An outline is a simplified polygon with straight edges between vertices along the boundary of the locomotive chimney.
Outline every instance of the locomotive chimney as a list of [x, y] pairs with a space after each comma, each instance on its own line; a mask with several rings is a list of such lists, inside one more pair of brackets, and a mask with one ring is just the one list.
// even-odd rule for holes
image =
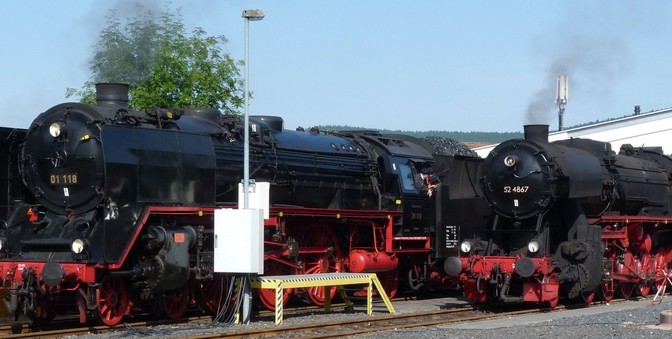
[[531, 141], [544, 143], [548, 143], [548, 138], [549, 126], [542, 124], [535, 124], [533, 125], [524, 125], [524, 138]]
[[96, 97], [97, 105], [104, 106], [124, 107], [128, 107], [128, 95], [129, 87], [127, 84], [117, 83], [96, 83]]

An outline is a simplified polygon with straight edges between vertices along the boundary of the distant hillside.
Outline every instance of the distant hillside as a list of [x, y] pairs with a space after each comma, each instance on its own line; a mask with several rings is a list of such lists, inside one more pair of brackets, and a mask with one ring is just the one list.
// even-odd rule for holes
[[[523, 138], [523, 132], [478, 132], [440, 131], [425, 131], [421, 132], [415, 131], [389, 130], [376, 130], [384, 134], [400, 134], [409, 135], [420, 138], [432, 136], [451, 139], [465, 143], [496, 143], [510, 139], [519, 138]], [[318, 126], [321, 130], [326, 131], [332, 130], [336, 131], [355, 130], [372, 130], [364, 128], [345, 126], [327, 125], [322, 126]]]

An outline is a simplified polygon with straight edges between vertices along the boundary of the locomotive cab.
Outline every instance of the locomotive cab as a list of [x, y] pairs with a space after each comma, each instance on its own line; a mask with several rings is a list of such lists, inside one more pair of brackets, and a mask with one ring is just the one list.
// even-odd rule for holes
[[410, 159], [406, 157], [387, 155], [382, 157], [380, 162], [382, 175], [384, 182], [385, 191], [389, 193], [383, 207], [385, 209], [404, 209], [403, 226], [396, 229], [395, 234], [400, 236], [407, 235], [417, 235], [428, 234], [432, 225], [433, 207], [427, 194], [427, 188], [423, 186], [420, 176], [419, 168], [427, 164], [426, 159]]

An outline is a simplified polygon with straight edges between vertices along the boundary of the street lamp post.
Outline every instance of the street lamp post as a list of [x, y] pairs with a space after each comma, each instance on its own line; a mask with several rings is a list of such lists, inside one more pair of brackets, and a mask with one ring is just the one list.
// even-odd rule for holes
[[244, 169], [243, 188], [244, 200], [243, 209], [249, 209], [249, 186], [250, 182], [249, 173], [249, 21], [261, 21], [265, 16], [262, 10], [258, 9], [251, 9], [242, 11], [242, 16], [245, 20], [245, 82], [245, 91], [244, 96], [245, 100], [244, 105], [245, 105], [244, 120]]
[[[244, 202], [243, 207], [245, 210], [249, 209], [249, 186], [250, 182], [249, 173], [249, 22], [262, 20], [265, 14], [259, 9], [252, 10], [244, 10], [241, 15], [245, 20], [245, 81], [245, 91], [244, 96], [245, 100], [244, 123], [244, 169], [243, 188]], [[245, 279], [243, 284], [242, 317], [242, 323], [248, 324], [251, 317], [251, 308], [252, 296], [250, 286], [249, 274]]]

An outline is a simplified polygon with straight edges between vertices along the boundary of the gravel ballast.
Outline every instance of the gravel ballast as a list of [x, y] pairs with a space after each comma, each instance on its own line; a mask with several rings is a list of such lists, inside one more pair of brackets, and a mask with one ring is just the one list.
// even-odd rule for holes
[[[672, 331], [663, 329], [658, 325], [661, 311], [672, 309], [672, 300], [668, 295], [661, 304], [651, 304], [651, 298], [642, 300], [598, 305], [582, 308], [523, 316], [445, 325], [378, 332], [354, 336], [358, 338], [383, 338], [387, 339], [406, 338], [535, 338], [547, 337], [568, 338], [672, 338]], [[156, 326], [151, 328], [133, 329], [97, 335], [78, 336], [77, 338], [164, 338], [191, 337], [207, 334], [222, 333], [231, 333], [239, 330], [253, 328], [275, 328], [272, 317], [258, 317], [247, 325], [218, 324], [214, 325], [199, 325], [187, 324]], [[354, 313], [338, 312], [327, 314], [320, 311], [298, 315], [286, 316], [283, 326], [363, 319], [367, 316], [359, 306]], [[417, 305], [407, 308], [405, 302], [394, 303], [399, 313], [411, 313], [420, 309], [422, 305]], [[385, 316], [389, 315], [381, 307], [372, 316]], [[417, 300], [410, 303], [420, 303], [432, 301]]]
[[548, 313], [536, 315], [451, 325], [381, 332], [363, 336], [359, 338], [408, 338], [412, 337], [433, 338], [545, 338], [549, 337], [566, 338], [672, 338], [672, 330], [659, 326], [660, 314], [663, 310], [672, 310], [672, 301], [667, 296], [662, 304], [651, 304], [650, 299], [607, 305], [595, 305], [586, 308]]

